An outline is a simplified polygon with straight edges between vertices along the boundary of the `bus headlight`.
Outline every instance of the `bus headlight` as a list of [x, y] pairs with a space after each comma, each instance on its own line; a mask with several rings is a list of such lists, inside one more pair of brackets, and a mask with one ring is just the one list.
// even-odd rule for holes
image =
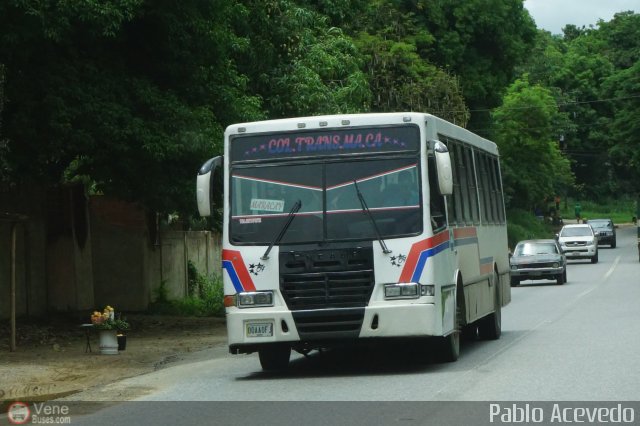
[[417, 283], [400, 283], [396, 284], [384, 284], [384, 291], [385, 299], [404, 299], [417, 298], [421, 296], [433, 296], [435, 292], [433, 285], [421, 285]]
[[273, 299], [273, 291], [258, 291], [256, 292], [242, 292], [237, 295], [238, 306], [239, 308], [262, 307], [274, 306]]

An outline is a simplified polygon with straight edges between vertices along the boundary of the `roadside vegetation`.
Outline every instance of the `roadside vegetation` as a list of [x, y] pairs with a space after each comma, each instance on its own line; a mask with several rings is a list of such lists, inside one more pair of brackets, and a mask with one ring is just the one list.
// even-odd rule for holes
[[[25, 181], [39, 182], [46, 187], [83, 184], [86, 192], [140, 203], [151, 217], [177, 214], [188, 229], [220, 228], [220, 217], [210, 220], [196, 219], [195, 173], [204, 161], [223, 152], [223, 130], [232, 123], [309, 115], [401, 111], [421, 111], [436, 115], [496, 142], [499, 148], [511, 247], [518, 239], [553, 236], [554, 230], [533, 214], [543, 199], [563, 194], [560, 216], [574, 221], [574, 203], [580, 201], [582, 218], [610, 217], [617, 223], [629, 222], [635, 210], [632, 200], [639, 196], [640, 166], [640, 15], [628, 10], [588, 28], [568, 24], [559, 35], [538, 29], [521, 0], [485, 1], [394, 1], [311, 2], [306, 0], [240, 0], [160, 2], [129, 0], [113, 1], [0, 1], [0, 188], [18, 192]], [[164, 284], [158, 290], [154, 310], [193, 315], [223, 315], [221, 277], [204, 276], [191, 267], [189, 297], [170, 302]]]
[[541, 220], [532, 213], [524, 210], [515, 209], [507, 212], [507, 219], [508, 245], [512, 251], [517, 242], [528, 239], [554, 238], [554, 230], [550, 224]]
[[222, 280], [220, 276], [214, 275], [207, 276], [200, 273], [194, 265], [189, 260], [188, 268], [189, 296], [179, 299], [169, 299], [165, 282], [161, 283], [155, 294], [155, 302], [150, 305], [149, 312], [155, 314], [189, 316], [204, 317], [208, 316], [223, 317], [224, 315], [223, 296], [224, 298]]
[[581, 217], [584, 219], [607, 218], [611, 218], [616, 225], [626, 223], [631, 223], [637, 208], [636, 201], [628, 197], [624, 197], [618, 200], [610, 200], [599, 202], [574, 200], [568, 199], [566, 206], [562, 202], [560, 212], [562, 217], [566, 219], [575, 219], [574, 207], [577, 202], [581, 205]]
[[[631, 223], [637, 208], [637, 201], [626, 197], [619, 200], [612, 199], [600, 202], [574, 200], [570, 198], [560, 203], [559, 215], [565, 223], [575, 222], [575, 204], [581, 204], [581, 219], [611, 218], [615, 225]], [[534, 212], [520, 209], [512, 209], [507, 211], [508, 231], [508, 245], [512, 250], [518, 241], [529, 239], [553, 238], [560, 227], [551, 224], [548, 216], [536, 216]], [[549, 208], [553, 207], [550, 203]]]

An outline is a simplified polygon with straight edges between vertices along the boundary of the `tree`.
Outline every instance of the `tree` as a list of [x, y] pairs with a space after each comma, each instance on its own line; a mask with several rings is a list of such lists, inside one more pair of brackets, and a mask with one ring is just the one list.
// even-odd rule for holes
[[193, 176], [203, 160], [221, 150], [223, 123], [245, 120], [261, 116], [260, 99], [248, 94], [246, 80], [236, 69], [232, 55], [237, 40], [230, 29], [235, 10], [231, 1], [188, 0], [179, 2], [144, 2], [140, 0], [86, 1], [71, 2], [14, 0], [0, 4], [1, 57], [7, 69], [6, 106], [3, 116], [9, 151], [7, 158], [16, 175], [51, 184], [80, 180], [90, 183], [95, 191], [141, 202], [152, 211], [191, 211], [195, 210]]
[[627, 69], [618, 72], [605, 81], [603, 85], [604, 90], [618, 100], [614, 104], [614, 117], [609, 138], [613, 141], [609, 150], [613, 168], [616, 172], [618, 190], [623, 193], [630, 194], [639, 194], [638, 183], [640, 179], [640, 123], [638, 119], [640, 115], [640, 59], [634, 65]]
[[357, 41], [361, 49], [368, 57], [366, 68], [373, 96], [372, 109], [376, 111], [417, 111], [428, 112], [462, 126], [466, 125], [469, 115], [458, 80], [421, 58], [417, 55], [415, 45], [401, 41], [386, 40], [379, 36], [373, 36], [362, 33]]
[[403, 10], [395, 0], [381, 0], [370, 3], [369, 7], [356, 22], [348, 25], [359, 51], [365, 56], [364, 68], [371, 90], [371, 111], [419, 111], [431, 113], [465, 127], [469, 117], [469, 113], [463, 95], [459, 79], [440, 68], [419, 53], [419, 46], [432, 39], [426, 28], [420, 25], [413, 12]]
[[569, 161], [562, 155], [555, 137], [554, 128], [558, 122], [564, 120], [563, 114], [559, 112], [554, 98], [549, 90], [537, 85], [530, 85], [526, 75], [510, 86], [503, 100], [503, 104], [494, 111], [495, 129], [494, 139], [500, 148], [504, 189], [508, 207], [531, 209], [544, 200], [562, 192], [573, 183]]
[[534, 43], [536, 32], [535, 24], [523, 5], [523, 0], [469, 0], [461, 2], [455, 2], [440, 0], [419, 0], [414, 2], [404, 2], [403, 5], [415, 13], [419, 18], [418, 23], [427, 28], [432, 37], [419, 46], [419, 54], [459, 78], [466, 101], [471, 110], [470, 128], [485, 134], [489, 123], [487, 110], [499, 105], [505, 89], [515, 78], [517, 65], [524, 61]]
[[234, 31], [244, 42], [235, 46], [234, 61], [242, 75], [246, 76], [249, 90], [263, 101], [265, 116], [272, 118], [360, 111], [365, 111], [369, 108], [370, 92], [362, 67], [362, 58], [351, 40], [340, 28], [330, 27], [328, 18], [315, 10], [290, 0], [241, 0], [237, 6], [238, 16], [233, 25]]

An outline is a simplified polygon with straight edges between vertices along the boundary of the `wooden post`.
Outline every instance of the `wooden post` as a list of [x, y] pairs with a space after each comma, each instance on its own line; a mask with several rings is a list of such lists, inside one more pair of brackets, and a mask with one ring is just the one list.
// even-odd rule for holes
[[10, 307], [11, 329], [10, 352], [16, 352], [16, 278], [16, 233], [17, 223], [12, 221], [11, 226], [11, 258], [10, 271], [11, 275], [10, 296]]
[[187, 231], [183, 231], [183, 254], [184, 270], [185, 294], [186, 296], [190, 296], [189, 292], [188, 265], [188, 260], [187, 237]]

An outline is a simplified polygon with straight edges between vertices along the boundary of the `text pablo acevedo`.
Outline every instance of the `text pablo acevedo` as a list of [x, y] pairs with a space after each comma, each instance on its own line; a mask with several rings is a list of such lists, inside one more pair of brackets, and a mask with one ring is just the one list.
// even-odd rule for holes
[[490, 423], [540, 423], [544, 422], [555, 423], [591, 423], [595, 424], [610, 423], [633, 423], [635, 420], [635, 409], [630, 407], [625, 407], [621, 404], [605, 407], [591, 406], [593, 407], [564, 406], [558, 403], [548, 406], [542, 407], [527, 403], [514, 404], [505, 404], [491, 403], [489, 406]]

